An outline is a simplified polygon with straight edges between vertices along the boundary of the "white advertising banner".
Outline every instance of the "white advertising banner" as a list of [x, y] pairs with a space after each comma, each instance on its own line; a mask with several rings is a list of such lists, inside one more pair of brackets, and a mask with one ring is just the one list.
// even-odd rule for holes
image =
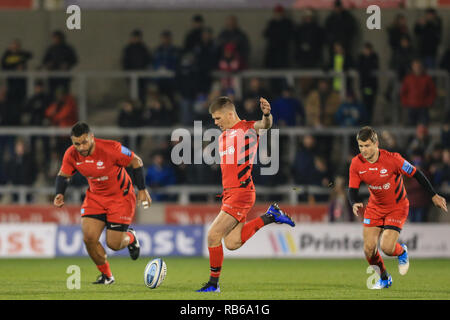
[[[301, 224], [293, 228], [285, 225], [270, 225], [261, 229], [240, 248], [234, 251], [224, 249], [226, 257], [262, 257], [271, 258], [275, 257], [298, 258], [364, 258], [363, 252], [362, 225], [356, 224]], [[434, 257], [450, 257], [450, 224], [406, 224], [400, 235], [400, 243], [406, 243], [411, 257], [423, 258]], [[208, 256], [207, 246], [205, 241], [204, 255]]]
[[0, 224], [0, 258], [29, 257], [55, 257], [55, 242], [57, 226], [56, 224], [33, 224]]

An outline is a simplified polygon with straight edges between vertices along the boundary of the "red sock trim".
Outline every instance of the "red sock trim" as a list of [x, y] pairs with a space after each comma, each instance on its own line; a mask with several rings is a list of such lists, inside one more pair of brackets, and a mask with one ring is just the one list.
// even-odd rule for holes
[[242, 243], [244, 243], [255, 234], [258, 230], [264, 226], [264, 222], [262, 218], [258, 217], [246, 223], [243, 227], [241, 233], [241, 239]]
[[370, 265], [375, 265], [379, 267], [381, 273], [382, 273], [386, 270], [383, 259], [382, 258], [378, 251], [377, 251], [376, 255], [370, 258], [366, 257], [367, 260]]
[[218, 277], [220, 276], [221, 268], [223, 263], [223, 259], [224, 257], [222, 244], [216, 247], [208, 247], [210, 263], [210, 271], [211, 269], [210, 275], [213, 277]]
[[129, 239], [129, 244], [131, 244], [135, 241], [135, 237], [134, 236], [131, 232], [127, 232], [128, 237], [129, 235], [130, 241]]
[[97, 265], [98, 270], [102, 273], [106, 275], [106, 276], [110, 278], [112, 275], [112, 273], [110, 269], [109, 262], [104, 263], [106, 264], [101, 265]]
[[395, 249], [392, 255], [393, 256], [398, 256], [402, 254], [404, 250], [402, 246], [401, 247], [400, 243], [397, 242], [396, 245]]

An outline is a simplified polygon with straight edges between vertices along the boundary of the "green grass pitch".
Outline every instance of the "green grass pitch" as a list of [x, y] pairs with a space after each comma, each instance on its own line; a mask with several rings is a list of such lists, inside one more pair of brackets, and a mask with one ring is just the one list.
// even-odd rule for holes
[[[31, 299], [96, 300], [117, 299], [138, 300], [142, 299], [189, 300], [215, 299], [226, 300], [246, 299], [257, 300], [346, 299], [367, 299], [371, 300], [384, 299], [450, 299], [450, 259], [412, 259], [409, 273], [403, 277], [398, 274], [396, 259], [385, 259], [385, 263], [394, 280], [392, 288], [381, 290], [368, 290], [366, 284], [368, 276], [366, 260], [359, 259], [225, 259], [220, 283], [222, 292], [217, 294], [194, 293], [209, 277], [209, 264], [207, 258], [164, 258], [168, 269], [166, 279], [158, 289], [148, 289], [143, 282], [143, 271], [149, 259], [144, 257], [134, 262], [128, 258], [108, 258], [117, 283], [110, 286], [91, 285], [99, 273], [89, 258], [25, 259], [0, 259], [0, 300]], [[67, 289], [66, 281], [70, 274], [66, 273], [69, 265], [79, 265], [81, 272], [81, 289]]]

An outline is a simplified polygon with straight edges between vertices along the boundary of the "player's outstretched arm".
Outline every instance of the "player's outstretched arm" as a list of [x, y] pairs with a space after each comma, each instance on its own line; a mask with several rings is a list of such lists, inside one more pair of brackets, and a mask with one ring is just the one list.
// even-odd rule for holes
[[135, 154], [130, 164], [132, 167], [135, 183], [138, 189], [137, 199], [146, 210], [150, 205], [151, 205], [152, 201], [151, 197], [145, 187], [144, 170], [143, 166], [143, 162], [141, 158]]
[[446, 199], [437, 194], [430, 182], [426, 177], [421, 171], [421, 170], [417, 169], [415, 175], [414, 173], [414, 177], [430, 195], [432, 197], [432, 201], [434, 205], [440, 208], [446, 212], [448, 212], [446, 203]]
[[55, 189], [56, 187], [55, 197], [53, 202], [55, 206], [61, 208], [64, 204], [64, 195], [68, 185], [70, 181], [71, 176], [65, 174], [62, 172], [60, 170], [56, 178]]
[[270, 129], [272, 126], [273, 122], [273, 118], [271, 114], [271, 108], [270, 103], [266, 99], [261, 97], [260, 100], [260, 106], [263, 114], [262, 119], [256, 122], [255, 121], [254, 127], [258, 134], [260, 129]]

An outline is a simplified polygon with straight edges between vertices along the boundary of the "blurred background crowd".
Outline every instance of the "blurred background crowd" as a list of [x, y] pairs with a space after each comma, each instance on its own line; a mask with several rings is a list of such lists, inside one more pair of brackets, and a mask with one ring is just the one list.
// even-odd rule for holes
[[[398, 13], [388, 27], [379, 31], [387, 34], [385, 46], [390, 47], [390, 56], [380, 56], [369, 39], [363, 39], [357, 47], [356, 39], [365, 25], [358, 22], [350, 10], [336, 0], [333, 8], [322, 21], [314, 10], [303, 10], [300, 21], [292, 19], [287, 9], [280, 5], [274, 6], [270, 20], [258, 22], [265, 24], [262, 38], [265, 42], [262, 63], [257, 69], [270, 70], [315, 70], [336, 73], [355, 71], [358, 78], [331, 76], [321, 78], [304, 76], [292, 85], [285, 78], [249, 76], [241, 85], [233, 75], [255, 68], [251, 60], [252, 45], [246, 32], [246, 21], [240, 21], [234, 14], [225, 18], [223, 29], [214, 31], [208, 24], [208, 16], [200, 14], [193, 15], [181, 43], [174, 43], [172, 30], [164, 28], [150, 46], [144, 39], [145, 30], [137, 28], [129, 31], [129, 39], [124, 39], [122, 52], [111, 52], [119, 61], [123, 71], [171, 71], [174, 77], [139, 78], [137, 99], [128, 98], [118, 102], [112, 126], [128, 128], [189, 127], [197, 120], [208, 126], [213, 126], [208, 110], [209, 102], [224, 94], [234, 99], [241, 119], [260, 120], [259, 97], [266, 97], [271, 103], [275, 129], [310, 128], [316, 130], [331, 128], [355, 128], [365, 125], [382, 126], [389, 115], [379, 116], [395, 109], [402, 115], [392, 126], [413, 128], [410, 134], [397, 136], [395, 131], [380, 130], [381, 147], [401, 154], [426, 173], [435, 188], [448, 190], [450, 179], [450, 114], [442, 102], [448, 94], [433, 74], [437, 70], [450, 73], [450, 51], [443, 36], [443, 22], [437, 9], [425, 9], [417, 21], [410, 21], [407, 13]], [[349, 161], [358, 151], [352, 134], [349, 154], [341, 157], [342, 140], [331, 133], [318, 135], [312, 132], [295, 138], [296, 152], [288, 158], [291, 141], [282, 135], [280, 142], [281, 165], [277, 175], [262, 177], [259, 173], [260, 163], [254, 166], [255, 186], [305, 185], [327, 187], [333, 182], [333, 188], [326, 194], [299, 195], [298, 201], [330, 203], [330, 221], [351, 220], [346, 195]], [[0, 127], [69, 127], [79, 120], [79, 110], [70, 72], [59, 76], [38, 78], [34, 81], [32, 94], [28, 94], [26, 77], [6, 76], [0, 84]], [[52, 186], [65, 150], [70, 144], [68, 137], [33, 135], [23, 137], [4, 134], [0, 136], [0, 185]], [[170, 159], [171, 144], [169, 136], [156, 139], [139, 136], [134, 150], [144, 158], [146, 169], [146, 184], [153, 190], [170, 185], [220, 185], [221, 178], [219, 165], [173, 165]], [[1, 56], [1, 70], [5, 72], [27, 71], [30, 61], [43, 57], [37, 64], [39, 71], [72, 71], [84, 57], [77, 53], [78, 49], [67, 41], [65, 31], [57, 30], [51, 33], [51, 44], [43, 53], [35, 51], [18, 38], [11, 41]], [[413, 178], [406, 181], [411, 206], [410, 221], [426, 221], [430, 202], [425, 192]], [[377, 74], [383, 61], [394, 74], [388, 83], [381, 83]], [[178, 201], [177, 197], [155, 192], [154, 201]], [[85, 179], [77, 175], [72, 182], [74, 186], [85, 186]], [[278, 196], [264, 195], [260, 200], [280, 200]], [[13, 195], [10, 200], [3, 197], [2, 202], [17, 202], [19, 197]], [[120, 139], [124, 145], [129, 145], [131, 137], [125, 136]], [[196, 196], [190, 201], [205, 201], [206, 197]], [[87, 120], [96, 127], [96, 117]], [[26, 201], [36, 201], [30, 192]]]

